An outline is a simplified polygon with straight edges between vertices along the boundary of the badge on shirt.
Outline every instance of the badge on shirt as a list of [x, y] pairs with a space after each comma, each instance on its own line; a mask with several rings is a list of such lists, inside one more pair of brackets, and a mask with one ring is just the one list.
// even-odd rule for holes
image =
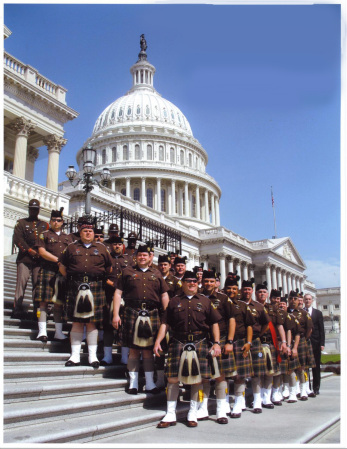
[[133, 279], [137, 279], [139, 277], [137, 273], [134, 273], [132, 276]]
[[177, 283], [178, 286], [181, 287], [182, 287], [182, 283], [180, 279]]
[[41, 240], [44, 240], [44, 235], [41, 233], [39, 237]]
[[99, 253], [98, 249], [95, 249], [94, 251], [94, 255], [99, 255]]
[[80, 249], [76, 248], [76, 254], [80, 254]]
[[213, 304], [214, 306], [214, 308], [218, 308], [219, 304], [220, 304], [220, 300], [216, 299], [218, 300], [215, 300]]
[[178, 303], [177, 308], [181, 308], [182, 306], [182, 304], [180, 303]]
[[202, 311], [203, 309], [203, 307], [201, 303], [197, 303], [197, 307], [198, 311]]

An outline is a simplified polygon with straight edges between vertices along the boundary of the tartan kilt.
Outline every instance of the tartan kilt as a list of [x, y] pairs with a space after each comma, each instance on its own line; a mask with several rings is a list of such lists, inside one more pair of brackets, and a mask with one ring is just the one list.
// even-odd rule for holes
[[288, 356], [285, 356], [281, 355], [282, 361], [281, 359], [280, 366], [280, 371], [282, 375], [284, 375], [288, 374], [289, 366], [289, 360]]
[[[178, 377], [180, 361], [181, 356], [184, 346], [188, 343], [183, 343], [172, 337], [169, 342], [169, 347], [167, 361], [165, 368], [165, 375], [169, 378], [174, 377]], [[192, 342], [196, 346], [196, 351], [199, 361], [201, 377], [204, 378], [211, 378], [211, 370], [210, 366], [208, 362], [209, 348], [208, 342], [206, 338], [196, 343]]]
[[[228, 354], [223, 354], [223, 351], [220, 356], [217, 357], [218, 367], [221, 374], [222, 375], [223, 375], [227, 378], [233, 377], [237, 375], [237, 370], [234, 352], [232, 352]], [[228, 337], [225, 336], [220, 337], [221, 346], [222, 350], [224, 346]]]
[[262, 344], [259, 338], [257, 338], [252, 341], [251, 353], [252, 361], [252, 365], [255, 377], [260, 377], [258, 376], [266, 375], [266, 359], [262, 348]]
[[[277, 360], [277, 352], [275, 347], [271, 342], [269, 345], [271, 353], [272, 362], [274, 373], [273, 375], [276, 376], [280, 374], [280, 366]], [[281, 357], [282, 359], [282, 356]]]
[[308, 368], [315, 368], [316, 366], [312, 346], [310, 339], [308, 339], [306, 340], [307, 352], [307, 362]]
[[[124, 307], [123, 322], [121, 333], [121, 345], [125, 347], [133, 348], [141, 350], [146, 349], [150, 349], [154, 347], [154, 343], [147, 347], [141, 347], [133, 344], [133, 338], [135, 330], [135, 324], [138, 317], [138, 313], [141, 309], [136, 310], [129, 307]], [[158, 309], [154, 309], [149, 311], [149, 315], [152, 329], [152, 334], [155, 341], [155, 339], [157, 334], [160, 326], [160, 322], [159, 313]]]
[[113, 301], [113, 295], [115, 291], [115, 288], [110, 286], [111, 285], [106, 284], [105, 289], [106, 301], [103, 312], [103, 326], [104, 330], [114, 330], [112, 324], [113, 314], [111, 317], [111, 305]]
[[289, 358], [288, 363], [288, 373], [285, 374], [287, 374], [291, 373], [291, 372], [300, 368], [300, 363], [298, 355], [293, 358]]
[[254, 371], [253, 371], [251, 355], [249, 354], [245, 359], [243, 356], [242, 348], [246, 342], [246, 341], [245, 337], [244, 339], [240, 339], [234, 342], [234, 351], [237, 373], [238, 377], [244, 378], [253, 377], [254, 375]]
[[35, 291], [35, 295], [34, 300], [38, 302], [52, 302], [52, 298], [54, 294], [55, 286], [56, 276], [60, 271], [52, 271], [41, 268], [38, 275], [38, 279]]
[[93, 295], [94, 301], [94, 316], [87, 318], [77, 318], [73, 316], [74, 311], [76, 298], [78, 293], [78, 287], [83, 282], [68, 281], [67, 286], [67, 294], [66, 309], [65, 311], [67, 319], [75, 322], [90, 323], [94, 323], [98, 328], [102, 328], [103, 320], [103, 314], [106, 303], [106, 299], [105, 292], [104, 283], [101, 279], [101, 281], [89, 282], [90, 289]]
[[300, 366], [303, 369], [307, 369], [307, 350], [306, 339], [302, 337], [301, 337], [299, 342], [298, 349], [298, 355]]

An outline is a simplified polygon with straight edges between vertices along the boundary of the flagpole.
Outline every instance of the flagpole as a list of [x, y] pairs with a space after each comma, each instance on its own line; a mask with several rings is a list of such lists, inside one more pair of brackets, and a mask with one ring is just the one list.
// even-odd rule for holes
[[276, 221], [275, 211], [274, 202], [272, 186], [271, 187], [271, 196], [272, 204], [274, 219], [274, 224], [275, 236], [273, 237], [277, 238]]

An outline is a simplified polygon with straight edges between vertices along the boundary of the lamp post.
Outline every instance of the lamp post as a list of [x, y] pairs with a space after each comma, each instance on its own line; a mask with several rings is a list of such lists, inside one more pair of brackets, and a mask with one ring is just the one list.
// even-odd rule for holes
[[334, 332], [334, 323], [333, 318], [334, 316], [332, 311], [330, 314], [330, 316], [332, 324], [331, 334], [332, 333]]
[[101, 178], [101, 183], [97, 180], [93, 178], [94, 171], [95, 167], [95, 163], [96, 151], [92, 147], [90, 143], [87, 147], [82, 150], [83, 160], [84, 160], [83, 169], [83, 178], [77, 177], [77, 172], [72, 164], [69, 166], [66, 172], [67, 177], [74, 188], [79, 184], [82, 183], [86, 195], [85, 204], [85, 214], [90, 216], [91, 210], [91, 197], [90, 193], [93, 189], [95, 184], [99, 185], [101, 187], [106, 186], [111, 176], [109, 168], [104, 168], [100, 176]]

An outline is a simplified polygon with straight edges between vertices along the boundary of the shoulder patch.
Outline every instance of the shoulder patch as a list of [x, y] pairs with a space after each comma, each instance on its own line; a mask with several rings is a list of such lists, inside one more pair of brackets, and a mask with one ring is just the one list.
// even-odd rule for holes
[[44, 235], [42, 232], [39, 237], [41, 240], [44, 240]]

